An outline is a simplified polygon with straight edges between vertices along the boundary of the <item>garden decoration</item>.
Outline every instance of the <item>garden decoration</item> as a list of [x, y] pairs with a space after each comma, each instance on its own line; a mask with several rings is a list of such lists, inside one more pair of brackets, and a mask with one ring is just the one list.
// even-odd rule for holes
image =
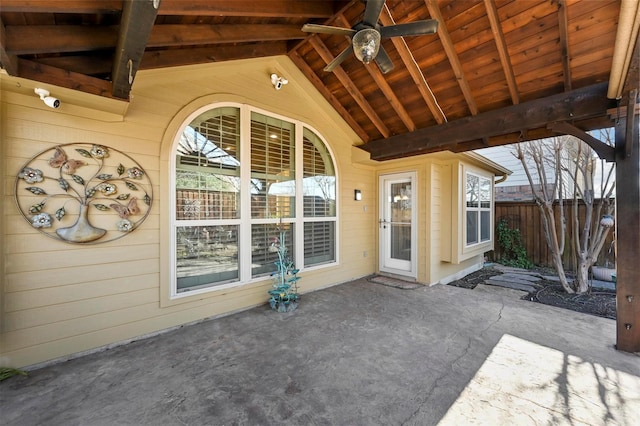
[[281, 231], [278, 237], [273, 237], [268, 250], [277, 252], [279, 258], [275, 263], [277, 270], [271, 274], [273, 282], [272, 287], [268, 292], [270, 296], [269, 301], [271, 309], [281, 312], [289, 312], [295, 310], [298, 305], [299, 299], [297, 283], [300, 277], [296, 276], [300, 269], [296, 269], [294, 263], [287, 254], [287, 249], [285, 243], [286, 231]]
[[97, 144], [72, 143], [53, 147], [35, 156], [22, 167], [16, 178], [14, 194], [20, 212], [30, 225], [46, 235], [65, 242], [86, 244], [107, 242], [123, 237], [137, 228], [148, 216], [152, 202], [152, 186], [148, 176], [139, 164], [122, 152]]

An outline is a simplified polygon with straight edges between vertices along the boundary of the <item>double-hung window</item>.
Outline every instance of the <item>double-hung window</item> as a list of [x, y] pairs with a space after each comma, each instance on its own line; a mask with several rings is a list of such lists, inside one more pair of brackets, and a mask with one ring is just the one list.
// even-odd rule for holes
[[469, 246], [489, 241], [491, 240], [491, 222], [492, 200], [492, 183], [490, 179], [472, 173], [466, 172], [466, 192], [465, 196], [466, 204], [466, 246]]
[[328, 147], [317, 133], [303, 123], [257, 110], [246, 105], [226, 105], [209, 109], [199, 114], [182, 129], [174, 148], [174, 200], [172, 246], [174, 251], [172, 268], [174, 285], [171, 295], [178, 296], [191, 292], [233, 286], [269, 276], [276, 269], [277, 251], [275, 245], [284, 244], [291, 259], [299, 269], [336, 262], [336, 177], [334, 163]]

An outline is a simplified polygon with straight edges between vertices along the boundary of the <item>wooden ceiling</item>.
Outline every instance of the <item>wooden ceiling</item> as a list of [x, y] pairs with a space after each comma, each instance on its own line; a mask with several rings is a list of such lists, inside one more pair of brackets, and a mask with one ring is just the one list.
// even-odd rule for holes
[[[388, 0], [379, 18], [382, 26], [428, 19], [439, 20], [437, 34], [383, 39], [383, 44], [396, 68], [384, 75], [374, 63], [365, 66], [352, 55], [331, 73], [322, 68], [351, 43], [346, 36], [302, 33], [301, 28], [305, 23], [350, 27], [363, 19], [364, 1], [284, 0], [0, 0], [0, 60], [5, 71], [12, 75], [108, 97], [128, 99], [137, 70], [278, 55], [287, 55], [365, 142], [362, 147], [380, 160], [447, 149], [459, 151], [554, 135], [547, 123], [562, 121], [578, 132], [612, 125], [607, 110], [617, 105], [606, 98], [622, 0]], [[631, 67], [631, 81], [637, 80], [637, 45], [636, 58]]]

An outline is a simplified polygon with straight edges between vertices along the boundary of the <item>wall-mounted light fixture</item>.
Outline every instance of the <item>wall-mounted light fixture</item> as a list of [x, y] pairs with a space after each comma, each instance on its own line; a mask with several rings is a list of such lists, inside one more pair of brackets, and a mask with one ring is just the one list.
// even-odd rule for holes
[[34, 91], [46, 105], [50, 107], [55, 109], [60, 107], [61, 103], [59, 99], [50, 96], [50, 92], [44, 89], [40, 88], [35, 88]]
[[361, 190], [357, 189], [355, 189], [354, 192], [354, 197], [355, 201], [361, 201], [362, 199], [362, 195]]
[[288, 84], [288, 80], [274, 73], [270, 75], [271, 81], [271, 82], [276, 90], [281, 90], [284, 85]]

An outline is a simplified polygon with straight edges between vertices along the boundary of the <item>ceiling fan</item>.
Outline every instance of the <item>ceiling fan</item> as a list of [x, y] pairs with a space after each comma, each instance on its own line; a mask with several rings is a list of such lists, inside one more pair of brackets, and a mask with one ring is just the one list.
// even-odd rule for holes
[[341, 35], [351, 36], [351, 44], [330, 62], [323, 70], [328, 72], [332, 71], [339, 65], [352, 53], [362, 62], [367, 64], [374, 60], [380, 68], [383, 74], [390, 72], [394, 66], [390, 58], [381, 43], [381, 39], [401, 36], [424, 35], [437, 33], [438, 21], [431, 19], [387, 26], [382, 26], [377, 22], [386, 0], [366, 0], [366, 5], [362, 21], [358, 22], [351, 28], [345, 28], [314, 24], [305, 24], [301, 30], [305, 32]]

